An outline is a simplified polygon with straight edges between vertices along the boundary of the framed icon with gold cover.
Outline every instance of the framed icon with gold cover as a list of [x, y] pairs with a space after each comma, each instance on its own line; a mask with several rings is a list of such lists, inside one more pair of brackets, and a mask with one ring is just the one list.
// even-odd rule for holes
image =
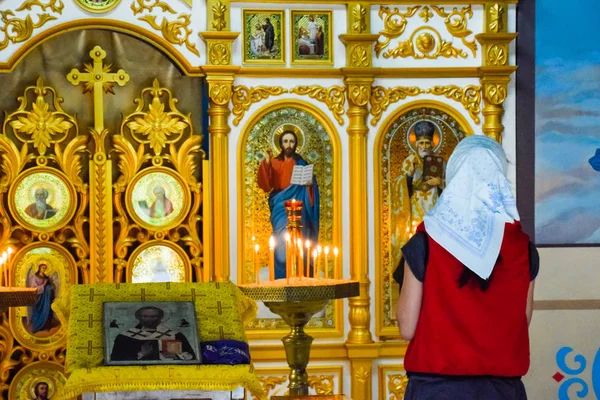
[[82, 8], [87, 11], [95, 13], [104, 13], [109, 11], [114, 8], [119, 4], [121, 0], [75, 0], [75, 3]]
[[243, 14], [243, 64], [285, 64], [285, 20], [284, 11], [278, 10], [268, 10], [262, 9], [250, 10], [244, 9]]
[[155, 231], [163, 231], [171, 229], [177, 226], [185, 219], [190, 207], [190, 193], [182, 177], [176, 172], [170, 169], [162, 167], [152, 167], [141, 171], [134, 177], [126, 192], [126, 207], [134, 221], [144, 228]]
[[10, 386], [8, 394], [8, 398], [16, 400], [32, 400], [43, 399], [52, 400], [56, 398], [55, 394], [61, 391], [66, 383], [66, 378], [62, 366], [48, 361], [30, 363], [20, 370], [14, 377]]
[[68, 179], [61, 171], [47, 167], [35, 167], [27, 170], [18, 176], [11, 188], [8, 195], [9, 209], [19, 225], [36, 232], [47, 232], [59, 229], [68, 223], [76, 211], [76, 194], [75, 189]]
[[188, 257], [181, 247], [172, 242], [155, 240], [156, 241], [150, 241], [139, 247], [133, 252], [130, 258], [127, 276], [127, 281], [135, 283], [158, 282], [181, 282], [190, 281], [191, 275], [191, 268]]
[[62, 296], [68, 294], [69, 288], [76, 280], [77, 273], [75, 261], [69, 252], [63, 247], [50, 242], [37, 242], [24, 247], [16, 253], [13, 264], [11, 280], [12, 286], [35, 288], [38, 294], [34, 306], [10, 308], [10, 325], [15, 338], [20, 343], [28, 348], [42, 351], [56, 346], [66, 339], [67, 328], [52, 309], [52, 305]]
[[312, 65], [316, 64], [323, 65], [333, 65], [332, 26], [333, 28], [332, 11], [324, 10], [291, 10], [292, 47], [292, 57], [291, 64], [297, 64]]

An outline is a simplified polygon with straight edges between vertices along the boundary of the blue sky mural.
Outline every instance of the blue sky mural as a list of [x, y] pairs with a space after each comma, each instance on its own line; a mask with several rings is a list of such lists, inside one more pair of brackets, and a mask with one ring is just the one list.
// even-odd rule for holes
[[541, 244], [600, 244], [600, 174], [591, 167], [588, 161], [600, 146], [600, 52], [597, 45], [599, 28], [600, 0], [578, 0], [578, 7], [564, 7], [564, 0], [537, 0], [536, 5], [536, 104], [535, 215], [536, 243]]

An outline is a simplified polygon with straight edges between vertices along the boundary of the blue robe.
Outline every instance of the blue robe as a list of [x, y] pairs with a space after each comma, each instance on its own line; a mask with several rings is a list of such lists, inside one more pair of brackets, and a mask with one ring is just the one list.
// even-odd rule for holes
[[53, 286], [48, 282], [44, 288], [44, 291], [38, 295], [37, 300], [33, 308], [32, 317], [31, 319], [32, 333], [34, 333], [45, 330], [48, 324], [52, 321], [53, 313], [51, 306], [53, 299]]
[[[318, 187], [316, 178], [313, 174], [313, 206], [310, 205], [309, 195], [309, 191], [307, 187], [302, 185], [291, 185], [279, 192], [271, 191], [268, 202], [271, 214], [270, 220], [273, 228], [273, 235], [276, 241], [276, 245], [274, 253], [275, 275], [275, 279], [279, 279], [286, 278], [286, 245], [285, 236], [288, 222], [284, 202], [290, 200], [295, 199], [304, 203], [301, 219], [303, 240], [309, 240], [314, 244], [318, 242], [319, 234], [320, 208], [320, 200]], [[306, 161], [299, 159], [295, 164], [303, 166], [307, 165]]]
[[589, 162], [593, 169], [600, 172], [600, 149], [597, 149], [595, 154], [594, 157], [590, 158], [589, 161]]

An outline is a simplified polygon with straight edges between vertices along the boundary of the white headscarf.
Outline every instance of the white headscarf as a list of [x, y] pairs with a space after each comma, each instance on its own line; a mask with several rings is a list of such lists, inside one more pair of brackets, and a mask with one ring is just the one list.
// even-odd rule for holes
[[506, 177], [507, 159], [501, 145], [492, 139], [481, 135], [477, 135], [466, 138], [459, 143], [450, 158], [447, 167], [446, 176], [447, 184], [436, 205], [424, 218], [425, 227], [428, 235], [467, 267], [483, 279], [489, 278], [496, 263], [503, 239], [505, 224], [520, 219], [516, 206], [516, 202]]

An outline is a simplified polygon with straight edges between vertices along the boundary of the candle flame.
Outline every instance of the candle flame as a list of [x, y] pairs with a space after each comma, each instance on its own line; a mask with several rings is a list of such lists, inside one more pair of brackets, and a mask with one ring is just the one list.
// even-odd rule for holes
[[254, 248], [256, 253], [258, 253], [260, 248], [259, 244], [255, 244]]
[[291, 240], [291, 236], [289, 232], [286, 232], [285, 236], [285, 240], [288, 242], [292, 241]]
[[320, 254], [322, 251], [322, 246], [320, 245], [318, 245], [317, 248], [318, 253]]
[[336, 258], [338, 255], [339, 251], [337, 247], [334, 247], [333, 252]]
[[256, 240], [255, 236], [253, 234], [252, 238], [252, 242], [255, 242]]
[[325, 256], [326, 255], [328, 255], [330, 250], [329, 246], [325, 246], [324, 249]]
[[269, 240], [269, 247], [270, 249], [274, 249], [275, 247], [275, 239], [272, 235]]
[[7, 252], [8, 250], [9, 257], [13, 252], [14, 251], [12, 247], [8, 247]]
[[302, 248], [302, 239], [298, 238], [297, 241], [297, 246], [300, 248]]
[[318, 255], [318, 253], [316, 249], [314, 250], [313, 251], [313, 258], [316, 259]]
[[306, 247], [310, 249], [311, 245], [311, 244], [310, 240], [306, 240], [305, 245]]

